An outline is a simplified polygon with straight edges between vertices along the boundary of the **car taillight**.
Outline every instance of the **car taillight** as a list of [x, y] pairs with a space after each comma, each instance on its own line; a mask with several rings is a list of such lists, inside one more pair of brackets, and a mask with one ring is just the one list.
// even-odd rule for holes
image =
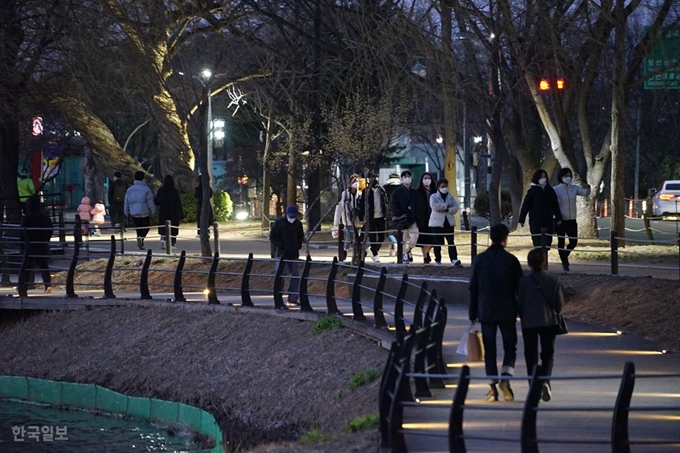
[[661, 194], [659, 197], [660, 200], [664, 201], [668, 201], [672, 200], [675, 196], [676, 195], [670, 194]]

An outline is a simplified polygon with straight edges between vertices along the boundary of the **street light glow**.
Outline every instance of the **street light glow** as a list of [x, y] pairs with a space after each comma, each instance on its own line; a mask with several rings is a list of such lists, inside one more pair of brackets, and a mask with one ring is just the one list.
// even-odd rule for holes
[[212, 72], [210, 69], [206, 68], [201, 71], [201, 77], [205, 80], [209, 80], [212, 76]]

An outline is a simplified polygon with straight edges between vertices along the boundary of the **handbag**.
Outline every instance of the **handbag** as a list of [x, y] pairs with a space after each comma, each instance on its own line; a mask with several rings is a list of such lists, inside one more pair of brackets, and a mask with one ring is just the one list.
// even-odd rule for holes
[[[557, 329], [556, 334], [561, 335], [569, 333], [568, 327], [564, 318], [561, 314], [556, 312], [553, 307], [557, 320]], [[552, 304], [549, 299], [543, 291], [542, 287], [538, 283], [538, 282], [532, 274], [531, 277], [534, 281], [537, 288], [552, 309]]]
[[400, 216], [393, 216], [391, 220], [391, 225], [395, 228], [400, 229], [404, 229], [411, 225], [409, 225], [408, 214], [404, 214]]

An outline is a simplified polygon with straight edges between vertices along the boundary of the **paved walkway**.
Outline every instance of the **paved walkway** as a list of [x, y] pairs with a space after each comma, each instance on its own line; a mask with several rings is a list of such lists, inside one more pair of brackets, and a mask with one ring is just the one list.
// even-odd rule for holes
[[[611, 434], [611, 409], [614, 405], [624, 364], [634, 360], [638, 374], [680, 373], [680, 354], [662, 354], [654, 344], [624, 332], [620, 335], [610, 329], [585, 323], [569, 321], [570, 333], [557, 339], [554, 375], [568, 377], [587, 375], [610, 375], [613, 379], [587, 380], [553, 380], [553, 401], [540, 404], [538, 416], [538, 439], [567, 439], [581, 441], [608, 441]], [[522, 406], [529, 386], [524, 379], [513, 381], [516, 402], [487, 403], [483, 401], [487, 388], [482, 363], [469, 363], [473, 380], [468, 396], [464, 427], [469, 452], [519, 452], [519, 432]], [[406, 434], [407, 444], [411, 452], [431, 453], [448, 451], [446, 434], [449, 412], [459, 367], [466, 363], [466, 358], [455, 353], [459, 339], [468, 326], [466, 306], [449, 305], [449, 316], [445, 335], [444, 352], [451, 376], [450, 388], [433, 391], [433, 398], [423, 398], [419, 406], [406, 408], [404, 427], [408, 430], [427, 430], [427, 435]], [[651, 413], [635, 412], [631, 413], [630, 434], [632, 440], [647, 440], [659, 437], [677, 440], [678, 444], [667, 448], [656, 445], [635, 447], [634, 451], [658, 452], [677, 451], [680, 446], [680, 377], [655, 379], [637, 378], [633, 400], [633, 409], [647, 406], [675, 408], [668, 411], [657, 410]], [[560, 452], [596, 452], [611, 451], [607, 445], [544, 445], [541, 451]], [[107, 302], [96, 300], [104, 295], [102, 291], [86, 291], [76, 288], [81, 299], [72, 301], [82, 307]], [[216, 306], [208, 306], [204, 295], [197, 292], [186, 292], [192, 309], [214, 310]], [[269, 314], [286, 315], [273, 310], [272, 296], [253, 296], [254, 304]], [[173, 298], [171, 293], [153, 293], [154, 300], [134, 303], [175, 307], [180, 305], [166, 303]], [[64, 292], [56, 290], [53, 294], [43, 297], [36, 291], [30, 291], [27, 302], [53, 300], [63, 302]], [[518, 324], [519, 341], [516, 376], [526, 375], [520, 329]], [[240, 304], [240, 296], [233, 294], [217, 294], [223, 305], [217, 309], [233, 309], [224, 306], [228, 303]], [[126, 304], [126, 298], [139, 299], [138, 292], [116, 292], [115, 304]], [[325, 300], [312, 296], [311, 303], [315, 311], [325, 311]], [[0, 309], [16, 302], [19, 298], [0, 297]], [[349, 304], [338, 300], [341, 312], [352, 313]], [[506, 441], [471, 440], [475, 437], [497, 437]], [[393, 304], [385, 303], [386, 312], [393, 312]], [[573, 408], [573, 411], [549, 411], [557, 408]], [[608, 407], [608, 412], [595, 411], [595, 407]], [[370, 322], [371, 310], [365, 308], [365, 312]], [[404, 315], [411, 320], [412, 312]]]

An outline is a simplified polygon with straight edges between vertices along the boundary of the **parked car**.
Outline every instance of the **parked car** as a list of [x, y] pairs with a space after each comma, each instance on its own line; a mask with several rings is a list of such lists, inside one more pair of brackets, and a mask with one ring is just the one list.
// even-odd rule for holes
[[664, 182], [661, 189], [652, 195], [652, 216], [677, 216], [680, 212], [680, 180], [669, 180]]

